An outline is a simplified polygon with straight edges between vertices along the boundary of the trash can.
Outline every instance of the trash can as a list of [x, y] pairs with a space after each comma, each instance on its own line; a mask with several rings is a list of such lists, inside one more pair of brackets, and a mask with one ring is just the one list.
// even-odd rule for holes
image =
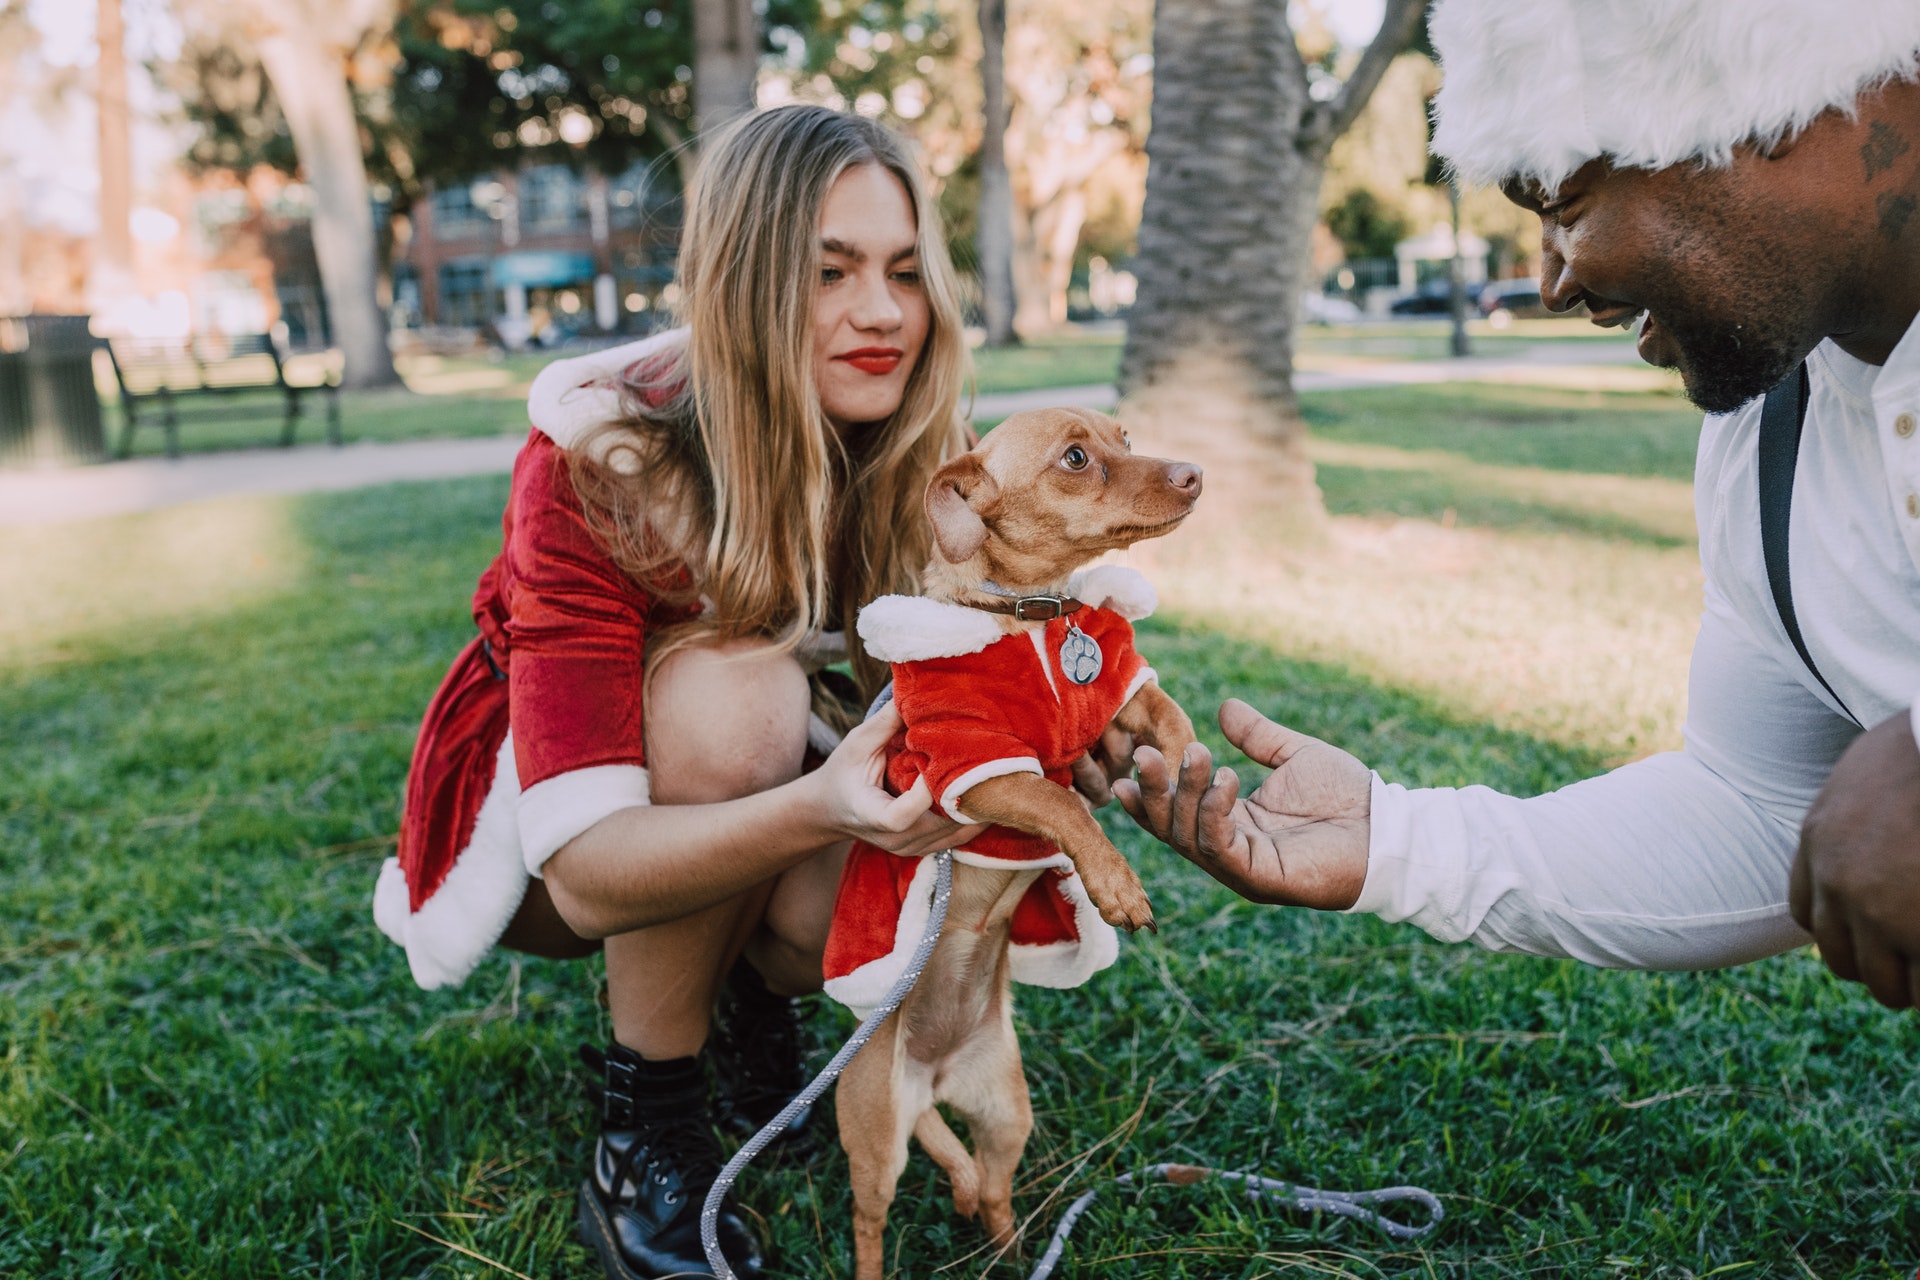
[[20, 467], [104, 461], [106, 446], [101, 407], [93, 371], [93, 354], [101, 342], [90, 332], [88, 316], [33, 315], [0, 319], [0, 465]]

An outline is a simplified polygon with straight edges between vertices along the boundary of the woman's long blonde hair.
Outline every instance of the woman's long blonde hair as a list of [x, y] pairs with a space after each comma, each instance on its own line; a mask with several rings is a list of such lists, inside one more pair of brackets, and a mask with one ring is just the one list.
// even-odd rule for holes
[[[936, 210], [904, 142], [874, 121], [816, 106], [793, 105], [750, 114], [705, 141], [683, 233], [678, 269], [679, 318], [689, 329], [686, 344], [630, 377], [630, 413], [569, 454], [575, 486], [595, 527], [625, 571], [657, 591], [686, 558], [685, 592], [705, 596], [712, 607], [650, 646], [651, 670], [665, 653], [695, 640], [758, 636], [790, 649], [821, 628], [846, 630], [856, 683], [869, 698], [886, 679], [886, 667], [864, 655], [853, 625], [858, 608], [877, 595], [913, 589], [931, 548], [922, 512], [924, 485], [941, 462], [966, 448], [971, 436], [957, 406], [971, 374], [954, 277]], [[920, 276], [931, 315], [928, 336], [894, 415], [841, 436], [824, 415], [813, 380], [814, 308], [821, 268], [818, 224], [828, 192], [843, 171], [877, 163], [900, 180], [916, 211]]]

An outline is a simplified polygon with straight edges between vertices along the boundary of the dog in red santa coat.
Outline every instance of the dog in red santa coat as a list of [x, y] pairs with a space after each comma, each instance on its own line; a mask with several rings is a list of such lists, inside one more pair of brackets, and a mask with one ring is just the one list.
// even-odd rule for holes
[[[858, 1278], [881, 1280], [885, 1218], [913, 1135], [949, 1175], [958, 1212], [979, 1217], [996, 1244], [1013, 1241], [1012, 1180], [1033, 1122], [1010, 1006], [1010, 982], [1076, 987], [1117, 958], [1116, 928], [1153, 927], [1151, 905], [1136, 875], [1071, 786], [1073, 766], [1114, 725], [1177, 760], [1194, 737], [1190, 721], [1134, 647], [1131, 622], [1153, 611], [1155, 594], [1139, 573], [1113, 566], [1088, 567], [1100, 554], [1170, 532], [1189, 515], [1201, 491], [1201, 471], [1191, 464], [1134, 456], [1120, 423], [1101, 413], [1059, 408], [1014, 415], [932, 477], [925, 501], [938, 552], [926, 572], [923, 597], [885, 596], [862, 609], [857, 628], [869, 654], [892, 663], [894, 699], [905, 723], [888, 764], [888, 784], [902, 793], [923, 778], [939, 806], [957, 822], [994, 824], [954, 854], [953, 891], [943, 931], [914, 991], [844, 1070], [836, 1092], [840, 1136], [851, 1166]], [[862, 1015], [882, 999], [928, 925], [933, 885], [933, 863], [856, 844], [845, 867], [825, 956], [826, 992]], [[935, 1108], [945, 1102], [966, 1120], [978, 1153], [969, 1153]]]

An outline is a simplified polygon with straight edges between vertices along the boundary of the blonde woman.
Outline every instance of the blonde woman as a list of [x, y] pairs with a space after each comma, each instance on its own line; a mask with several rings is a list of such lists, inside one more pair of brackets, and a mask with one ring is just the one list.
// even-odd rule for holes
[[[532, 434], [515, 464], [503, 548], [473, 597], [479, 636], [461, 653], [428, 710], [412, 764], [398, 856], [382, 870], [374, 912], [424, 988], [459, 983], [495, 944], [556, 958], [604, 951], [614, 1042], [606, 1051], [602, 1128], [580, 1196], [581, 1230], [614, 1278], [708, 1273], [698, 1242], [698, 1211], [720, 1163], [702, 1049], [720, 1086], [720, 1117], [742, 1128], [768, 1120], [802, 1083], [794, 996], [820, 988], [820, 956], [846, 843], [856, 837], [905, 854], [949, 847], [963, 831], [930, 812], [924, 788], [896, 799], [878, 786], [891, 715], [848, 729], [885, 679], [885, 667], [843, 643], [859, 605], [879, 594], [912, 589], [928, 553], [919, 509], [927, 476], [970, 439], [956, 408], [968, 370], [951, 267], [921, 179], [900, 141], [870, 120], [800, 105], [752, 115], [706, 143], [679, 258], [684, 330], [547, 368], [531, 391]], [[756, 1274], [761, 1247], [731, 1211], [722, 1232], [740, 1274]], [[853, 678], [821, 670], [845, 653]], [[706, 1044], [717, 999], [723, 1015], [715, 1045]]]

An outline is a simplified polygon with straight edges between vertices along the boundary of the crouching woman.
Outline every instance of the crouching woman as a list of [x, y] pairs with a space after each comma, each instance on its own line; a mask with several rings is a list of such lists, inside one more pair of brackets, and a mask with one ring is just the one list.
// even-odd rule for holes
[[[429, 707], [412, 763], [398, 854], [381, 872], [374, 912], [424, 988], [460, 983], [495, 944], [551, 958], [604, 953], [614, 1041], [605, 1052], [605, 1108], [580, 1201], [582, 1231], [612, 1277], [705, 1274], [697, 1216], [720, 1163], [705, 1057], [719, 1086], [718, 1117], [744, 1129], [770, 1119], [802, 1082], [793, 997], [820, 988], [820, 959], [846, 842], [856, 837], [905, 854], [951, 846], [957, 833], [918, 791], [895, 799], [878, 786], [891, 715], [851, 729], [887, 672], [862, 652], [850, 623], [866, 599], [913, 588], [929, 552], [919, 508], [927, 478], [970, 439], [957, 409], [967, 363], [950, 263], [923, 182], [902, 144], [878, 124], [820, 108], [795, 106], [749, 116], [706, 144], [683, 235], [679, 273], [685, 329], [545, 369], [529, 398], [533, 430], [514, 466], [501, 554], [482, 576], [472, 606], [480, 635], [463, 650]], [[761, 1246], [730, 1209], [721, 1233], [739, 1273], [757, 1272]], [[853, 679], [822, 668], [845, 654]]]

